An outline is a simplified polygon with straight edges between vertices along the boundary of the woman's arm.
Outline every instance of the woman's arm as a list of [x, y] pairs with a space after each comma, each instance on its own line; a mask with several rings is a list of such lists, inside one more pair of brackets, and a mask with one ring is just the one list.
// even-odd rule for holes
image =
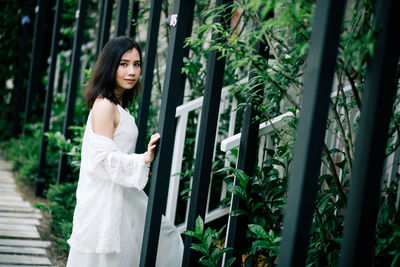
[[126, 154], [120, 151], [116, 146], [113, 140], [113, 136], [116, 128], [120, 120], [120, 114], [117, 106], [108, 100], [99, 98], [94, 103], [91, 113], [91, 119], [92, 129], [95, 134], [92, 138], [90, 143], [91, 147], [88, 151], [90, 162], [87, 169], [89, 173], [93, 173], [97, 178], [110, 179], [115, 183], [127, 187], [134, 187], [142, 190], [146, 184], [148, 179], [149, 164], [153, 161], [156, 148], [156, 143], [159, 139], [161, 135], [157, 134], [152, 136], [148, 146], [147, 152], [143, 154]]
[[[120, 114], [116, 105], [111, 102], [107, 99], [103, 98], [98, 98], [95, 102], [92, 109], [92, 126], [93, 130], [96, 134], [104, 136], [113, 139], [113, 136], [120, 119]], [[150, 163], [154, 160], [157, 142], [160, 138], [160, 136], [157, 132], [156, 134], [152, 135], [150, 140], [148, 144], [147, 151], [145, 155], [145, 163]]]
[[119, 122], [120, 118], [120, 114], [119, 114], [117, 106], [107, 99], [105, 98], [97, 98], [92, 108], [92, 114], [91, 121], [93, 130], [96, 134], [101, 135], [113, 139], [114, 132]]

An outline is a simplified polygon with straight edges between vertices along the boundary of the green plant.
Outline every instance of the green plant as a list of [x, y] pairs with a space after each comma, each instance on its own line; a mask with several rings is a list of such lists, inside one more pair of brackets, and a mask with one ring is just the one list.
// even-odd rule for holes
[[72, 230], [72, 226], [73, 214], [76, 203], [76, 194], [77, 182], [71, 182], [73, 183], [68, 183], [52, 185], [49, 189], [47, 195], [47, 199], [49, 200], [49, 204], [47, 207], [43, 205], [39, 207], [46, 211], [51, 215], [52, 219], [51, 225], [52, 229], [52, 237], [57, 245], [57, 246], [60, 251], [67, 252], [69, 251], [69, 246], [66, 241], [70, 237]]
[[[389, 266], [393, 267], [398, 265], [400, 261], [400, 214], [398, 210], [398, 195], [399, 179], [391, 182], [389, 186], [385, 185], [382, 191], [380, 205], [376, 227], [377, 229], [375, 249], [374, 253], [375, 257], [375, 266]], [[399, 174], [397, 174], [398, 179]]]
[[39, 159], [37, 151], [39, 151], [40, 143], [40, 134], [41, 124], [31, 124], [27, 126], [27, 131], [25, 135], [21, 135], [19, 139], [11, 139], [8, 141], [1, 144], [1, 149], [3, 150], [5, 158], [13, 162], [13, 171], [17, 171], [17, 179], [29, 183], [33, 183], [38, 181], [37, 173], [38, 165], [38, 159]]
[[71, 130], [72, 134], [71, 139], [66, 139], [64, 135], [60, 131], [52, 132], [50, 131], [46, 133], [47, 138], [50, 145], [54, 147], [58, 148], [58, 151], [63, 151], [68, 157], [68, 164], [72, 167], [72, 171], [69, 176], [70, 176], [69, 180], [74, 182], [79, 175], [80, 164], [81, 160], [81, 154], [83, 135], [85, 130], [85, 126], [72, 125], [69, 129]]
[[[218, 263], [221, 259], [222, 255], [228, 251], [232, 250], [232, 248], [225, 248], [223, 245], [224, 242], [221, 236], [225, 228], [225, 226], [218, 231], [210, 228], [204, 229], [204, 222], [200, 216], [196, 219], [195, 226], [195, 231], [184, 231], [183, 235], [184, 234], [192, 237], [201, 242], [199, 243], [192, 243], [191, 249], [198, 251], [202, 255], [199, 261], [199, 263], [205, 266], [215, 267], [219, 266]], [[224, 267], [228, 267], [232, 265], [236, 258], [232, 258], [225, 262]]]
[[[231, 193], [239, 197], [243, 204], [243, 209], [233, 210], [230, 215], [233, 216], [243, 216], [248, 226], [245, 235], [245, 244], [241, 244], [243, 259], [242, 263], [246, 266], [254, 266], [258, 264], [272, 266], [276, 263], [279, 250], [280, 233], [283, 216], [282, 212], [285, 205], [287, 185], [287, 170], [288, 164], [284, 157], [290, 157], [290, 154], [286, 154], [288, 147], [281, 146], [277, 151], [267, 148], [267, 153], [269, 158], [264, 161], [262, 169], [256, 168], [255, 174], [250, 177], [242, 170], [230, 167], [221, 169], [218, 172], [226, 173], [226, 180], [229, 184], [228, 189]], [[237, 179], [238, 183], [234, 184], [232, 180], [233, 176]]]
[[[268, 155], [261, 170], [256, 170], [252, 177], [231, 168], [221, 170], [229, 176], [235, 176], [240, 183], [234, 186], [230, 177], [228, 181], [230, 191], [240, 197], [246, 208], [232, 212], [234, 216], [246, 216], [252, 230], [248, 229], [246, 235], [249, 242], [242, 253], [248, 255], [248, 261], [255, 265], [260, 258], [267, 259], [269, 266], [275, 265], [278, 244], [271, 244], [270, 250], [251, 248], [254, 241], [265, 241], [267, 236], [279, 237], [282, 217], [282, 208], [285, 202], [287, 176], [295, 136], [297, 117], [301, 108], [302, 85], [306, 68], [305, 64], [310, 40], [313, 14], [315, 6], [314, 1], [271, 0], [236, 0], [232, 5], [208, 9], [204, 14], [205, 22], [196, 29], [198, 33], [187, 40], [187, 45], [199, 52], [186, 63], [184, 70], [191, 79], [203, 80], [204, 62], [210, 50], [216, 50], [226, 59], [227, 69], [224, 75], [231, 78], [231, 92], [240, 100], [239, 109], [245, 108], [249, 103], [260, 100], [258, 95], [254, 93], [253, 88], [261, 88], [263, 100], [257, 107], [260, 121], [269, 121], [286, 110], [290, 110], [295, 117], [286, 123], [286, 131], [274, 130], [273, 147], [266, 151]], [[374, 2], [367, 0], [357, 0], [351, 2], [347, 9], [339, 46], [335, 88], [337, 96], [332, 99], [327, 131], [336, 142], [329, 141], [324, 145], [322, 158], [323, 164], [321, 175], [318, 180], [319, 189], [317, 195], [307, 261], [308, 266], [327, 266], [336, 265], [338, 261], [348, 189], [354, 157], [354, 146], [358, 128], [362, 92], [364, 87], [367, 64], [373, 53], [375, 38], [379, 30], [373, 23]], [[383, 262], [385, 258], [391, 264], [396, 264], [398, 257], [395, 252], [397, 236], [396, 222], [393, 218], [389, 220], [393, 226], [389, 226], [380, 216], [377, 232], [376, 262]], [[389, 156], [399, 145], [399, 111], [393, 108], [387, 153]], [[213, 23], [215, 17], [230, 9], [239, 11], [240, 15], [238, 22], [229, 29], [224, 29], [222, 23]], [[253, 54], [254, 43], [263, 40], [269, 51], [269, 59]], [[395, 202], [394, 198], [386, 197], [384, 201], [391, 204], [380, 205], [380, 214], [397, 214], [396, 210], [392, 208]], [[247, 83], [238, 83], [251, 70], [256, 76]], [[219, 33], [219, 40], [210, 40], [203, 37], [211, 33]], [[284, 167], [284, 175], [278, 176], [279, 170], [276, 166]], [[381, 196], [390, 196], [386, 188]], [[346, 85], [350, 85], [350, 90], [344, 90]], [[399, 95], [395, 103], [399, 105]]]

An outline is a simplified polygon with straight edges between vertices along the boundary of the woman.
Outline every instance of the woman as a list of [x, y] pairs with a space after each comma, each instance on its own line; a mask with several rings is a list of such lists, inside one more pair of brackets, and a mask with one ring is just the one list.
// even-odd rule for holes
[[[90, 111], [83, 140], [81, 166], [76, 198], [77, 202], [74, 215], [72, 235], [68, 241], [70, 248], [67, 267], [131, 267], [139, 265], [142, 239], [146, 214], [147, 196], [143, 191], [148, 179], [149, 166], [154, 158], [156, 143], [160, 137], [158, 133], [151, 137], [146, 154], [133, 154], [138, 133], [134, 118], [130, 115], [126, 108], [139, 93], [138, 81], [141, 73], [141, 50], [138, 44], [126, 37], [120, 37], [107, 42], [97, 61], [90, 81], [86, 90], [86, 101]], [[180, 266], [183, 250], [182, 240], [176, 228], [163, 217], [160, 235], [157, 259], [157, 266]]]

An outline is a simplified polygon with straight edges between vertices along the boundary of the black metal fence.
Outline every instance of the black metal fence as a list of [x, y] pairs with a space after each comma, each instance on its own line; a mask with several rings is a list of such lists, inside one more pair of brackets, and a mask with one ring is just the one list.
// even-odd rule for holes
[[[395, 78], [399, 59], [400, 39], [396, 26], [400, 25], [399, 0], [377, 0], [375, 20], [380, 29], [376, 42], [374, 56], [369, 65], [363, 97], [360, 127], [357, 140], [355, 158], [339, 266], [369, 266], [371, 262], [369, 258], [377, 216], [379, 192], [387, 133], [397, 82]], [[303, 100], [291, 173], [279, 258], [279, 266], [304, 266], [312, 220], [318, 174], [320, 170], [322, 147], [338, 47], [338, 42], [346, 0], [317, 0], [316, 4], [310, 49], [308, 55]], [[140, 266], [155, 266], [161, 217], [165, 210], [170, 175], [171, 155], [174, 137], [176, 108], [183, 100], [185, 77], [181, 72], [183, 57], [187, 56], [188, 50], [183, 48], [185, 38], [191, 35], [195, 0], [175, 0], [173, 13], [177, 16], [177, 24], [171, 24], [171, 31], [158, 129], [162, 137], [152, 169], [152, 176]], [[195, 219], [199, 215], [204, 217], [212, 159], [215, 136], [217, 116], [225, 65], [225, 61], [214, 51], [209, 56], [200, 130], [187, 228], [193, 231]], [[137, 152], [144, 150], [150, 99], [162, 0], [152, 0], [145, 52], [144, 77], [144, 92], [141, 97], [138, 116], [139, 136]], [[87, 0], [79, 0], [74, 41], [64, 129], [65, 137], [69, 136], [68, 128], [71, 124], [77, 84], [84, 23], [86, 14]], [[254, 157], [257, 146], [258, 122], [252, 123], [256, 111], [250, 105], [244, 115], [238, 167], [250, 175], [253, 171]], [[47, 0], [38, 0], [38, 11], [36, 20], [25, 117], [25, 123], [29, 122], [29, 110], [38, 81], [37, 66], [43, 60], [40, 56], [43, 27], [42, 18], [47, 9]], [[57, 0], [55, 10], [50, 69], [45, 111], [43, 118], [43, 131], [48, 130], [54, 72], [58, 43], [60, 19], [63, 1]], [[100, 19], [100, 33], [98, 37], [98, 51], [109, 38], [113, 0], [102, 0]], [[229, 217], [227, 243], [235, 249], [224, 258], [234, 257], [243, 237], [241, 227], [245, 222], [238, 221], [238, 217]], [[126, 34], [127, 28], [131, 36], [136, 34], [135, 26], [127, 22], [129, 1], [119, 0], [118, 5], [116, 35]], [[190, 252], [191, 238], [186, 237], [183, 266], [196, 266], [197, 256]], [[39, 176], [42, 178], [46, 147], [46, 139], [43, 135], [40, 156]], [[61, 156], [57, 181], [62, 182], [66, 161], [65, 156]], [[268, 59], [268, 50], [261, 41], [255, 50]], [[133, 1], [131, 16], [137, 17], [138, 1]], [[234, 197], [232, 204], [234, 208], [240, 206], [239, 198]], [[216, 0], [216, 5], [232, 2], [228, 0]]]

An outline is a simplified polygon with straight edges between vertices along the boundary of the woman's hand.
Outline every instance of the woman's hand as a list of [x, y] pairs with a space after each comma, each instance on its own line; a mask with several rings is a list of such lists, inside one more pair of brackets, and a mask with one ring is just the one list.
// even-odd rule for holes
[[154, 160], [156, 147], [157, 146], [157, 142], [160, 138], [160, 134], [159, 133], [155, 133], [157, 134], [152, 135], [150, 140], [148, 144], [147, 152], [145, 154], [145, 161], [146, 163], [150, 163]]

